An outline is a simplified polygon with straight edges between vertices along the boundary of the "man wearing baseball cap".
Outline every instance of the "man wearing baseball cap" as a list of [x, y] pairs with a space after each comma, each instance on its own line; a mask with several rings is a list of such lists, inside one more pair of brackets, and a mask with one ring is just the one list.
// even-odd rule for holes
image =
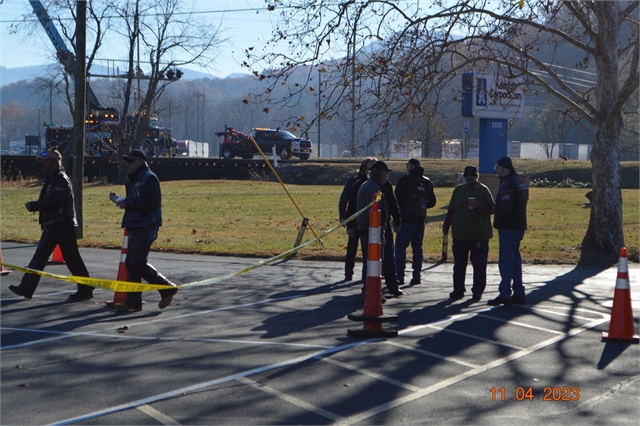
[[494, 236], [490, 217], [495, 211], [495, 203], [489, 188], [478, 181], [479, 175], [476, 166], [466, 166], [463, 173], [466, 183], [457, 186], [453, 191], [442, 230], [444, 235], [448, 235], [451, 226], [453, 242], [452, 247], [454, 260], [453, 273], [453, 290], [448, 297], [455, 300], [463, 298], [466, 290], [465, 281], [467, 265], [470, 259], [473, 269], [472, 301], [476, 302], [480, 301], [486, 286], [486, 275], [489, 247], [489, 240]]
[[529, 191], [527, 186], [516, 172], [510, 157], [501, 157], [496, 161], [495, 170], [500, 180], [500, 184], [496, 199], [496, 212], [493, 226], [498, 230], [499, 242], [499, 267], [501, 278], [499, 286], [499, 297], [489, 300], [487, 304], [493, 306], [499, 305], [526, 304], [525, 297], [525, 291], [522, 278], [522, 260], [520, 250], [520, 245], [527, 227], [526, 211]]
[[[357, 195], [357, 210], [361, 210], [372, 201], [373, 197], [379, 190], [383, 195], [378, 205], [380, 209], [381, 241], [383, 248], [381, 255], [384, 268], [385, 282], [389, 296], [398, 297], [405, 293], [398, 288], [396, 273], [395, 257], [393, 253], [393, 231], [398, 232], [402, 222], [398, 205], [391, 184], [388, 180], [388, 176], [391, 171], [383, 161], [377, 161], [372, 165], [369, 179], [359, 189]], [[362, 273], [363, 283], [360, 300], [364, 303], [365, 298], [368, 254], [369, 214], [365, 212], [357, 217], [356, 224], [359, 237], [361, 241], [363, 260], [363, 269]], [[392, 232], [389, 220], [389, 216], [393, 217], [394, 224]]]
[[[62, 155], [54, 148], [50, 148], [40, 154], [36, 157], [41, 163], [43, 170], [47, 175], [37, 201], [30, 201], [25, 204], [25, 208], [30, 212], [39, 212], [39, 223], [43, 231], [34, 255], [29, 264], [28, 268], [40, 271], [44, 270], [49, 258], [58, 245], [68, 268], [73, 276], [90, 277], [87, 269], [80, 255], [77, 244], [75, 229], [78, 225], [75, 212], [74, 198], [71, 183], [69, 179], [61, 165]], [[11, 292], [30, 300], [40, 281], [40, 275], [30, 274], [25, 274], [19, 286], [8, 286]], [[69, 295], [69, 299], [73, 301], [81, 301], [93, 298], [93, 287], [85, 285], [78, 284], [76, 293]]]
[[[148, 255], [152, 244], [157, 238], [159, 228], [162, 224], [161, 193], [159, 181], [157, 177], [150, 169], [146, 161], [146, 156], [139, 150], [134, 149], [122, 158], [127, 162], [129, 173], [126, 185], [126, 198], [115, 203], [125, 211], [122, 222], [122, 227], [127, 229], [129, 235], [128, 240], [128, 248], [125, 262], [129, 275], [129, 282], [139, 282], [143, 279], [151, 284], [163, 284], [167, 286], [167, 290], [159, 290], [161, 301], [157, 304], [160, 309], [167, 308], [178, 290], [176, 286], [154, 268], [148, 261]], [[142, 311], [142, 297], [140, 292], [130, 292], [126, 301], [122, 304], [116, 304], [116, 310], [126, 312]]]
[[413, 256], [411, 285], [421, 284], [421, 276], [423, 256], [422, 246], [424, 237], [427, 209], [436, 206], [436, 198], [433, 185], [428, 177], [424, 176], [424, 169], [420, 166], [420, 162], [415, 158], [409, 160], [406, 166], [407, 174], [401, 177], [396, 186], [395, 193], [399, 206], [402, 218], [402, 225], [396, 237], [395, 248], [396, 267], [399, 283], [404, 284], [406, 264], [406, 257], [407, 247], [411, 245]]

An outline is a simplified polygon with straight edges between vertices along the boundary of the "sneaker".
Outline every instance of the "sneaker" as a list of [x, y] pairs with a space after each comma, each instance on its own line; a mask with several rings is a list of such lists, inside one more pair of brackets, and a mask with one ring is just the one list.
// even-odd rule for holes
[[389, 291], [389, 295], [393, 297], [399, 297], [405, 294], [404, 293], [401, 289], [396, 288], [392, 290], [387, 290]]
[[78, 292], [68, 295], [68, 299], [72, 301], [83, 301], [88, 300], [93, 298], [93, 294], [91, 293], [82, 292], [78, 291]]
[[486, 305], [492, 306], [496, 306], [501, 305], [508, 306], [512, 305], [512, 300], [500, 297], [499, 297], [496, 298], [488, 301]]
[[450, 298], [456, 300], [462, 299], [464, 297], [464, 293], [461, 293], [453, 292], [449, 294], [449, 296]]
[[512, 304], [523, 305], [527, 304], [526, 303], [526, 301], [524, 297], [522, 297], [512, 296], [511, 300]]
[[125, 302], [125, 303], [120, 304], [116, 304], [115, 307], [116, 311], [121, 312], [138, 312], [142, 310], [142, 305], [130, 305]]
[[31, 299], [32, 297], [32, 295], [27, 293], [27, 292], [18, 286], [11, 285], [8, 287], [10, 291], [17, 295], [22, 296], [26, 299]]
[[417, 279], [413, 278], [412, 280], [411, 278], [410, 285], [419, 285], [421, 284], [421, 280], [419, 279]]
[[177, 287], [167, 296], [163, 297], [159, 303], [158, 302], [158, 306], [161, 310], [165, 308], [171, 304], [173, 298], [178, 291]]
[[481, 300], [482, 296], [480, 295], [473, 295], [471, 299], [472, 301], [477, 302]]

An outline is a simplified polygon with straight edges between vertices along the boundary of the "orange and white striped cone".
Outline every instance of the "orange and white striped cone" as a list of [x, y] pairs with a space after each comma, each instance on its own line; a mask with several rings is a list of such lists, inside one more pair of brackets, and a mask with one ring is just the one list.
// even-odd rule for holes
[[[121, 257], [118, 270], [117, 277], [117, 281], [128, 281], [129, 275], [126, 266], [125, 262], [127, 254], [128, 248], [128, 232], [125, 227], [121, 253]], [[113, 300], [105, 302], [107, 306], [114, 306], [126, 302], [128, 295], [126, 292], [115, 292]]]
[[[381, 284], [382, 262], [381, 258], [382, 252], [381, 237], [380, 212], [378, 202], [376, 202], [372, 205], [370, 213], [367, 267], [367, 273], [365, 287], [365, 303], [362, 315], [348, 315], [349, 320], [363, 322], [363, 330], [348, 330], [348, 335], [354, 337], [397, 337], [398, 333], [394, 330], [382, 330], [382, 323], [387, 322], [398, 321], [397, 315], [384, 315], [382, 305], [382, 293]], [[374, 195], [374, 202], [376, 199], [376, 195]]]
[[620, 251], [618, 270], [610, 322], [609, 331], [602, 334], [602, 341], [626, 341], [636, 343], [640, 343], [640, 337], [635, 333], [629, 282], [627, 252], [624, 246]]
[[[4, 265], [0, 265], [0, 274], [2, 276], [8, 275], [11, 271], [12, 270], [6, 269], [4, 269]], [[2, 255], [1, 246], [0, 248], [0, 264], [4, 261], [2, 259]]]
[[58, 245], [57, 244], [53, 252], [51, 260], [47, 263], [50, 265], [57, 265], [64, 264], [66, 263], [63, 257], [60, 246]]

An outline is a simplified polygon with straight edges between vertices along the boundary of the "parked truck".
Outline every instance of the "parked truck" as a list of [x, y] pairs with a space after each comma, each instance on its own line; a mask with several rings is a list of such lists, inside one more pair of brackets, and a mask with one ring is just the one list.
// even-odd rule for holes
[[175, 140], [176, 148], [176, 157], [186, 157], [205, 158], [209, 157], [209, 143], [205, 142], [197, 142], [190, 140]]
[[[287, 131], [279, 129], [258, 128], [254, 128], [251, 133], [252, 136], [264, 154], [271, 154], [274, 145], [276, 149], [276, 154], [282, 159], [288, 159], [296, 156], [302, 160], [307, 160], [310, 156], [312, 152], [312, 146], [311, 141], [304, 138], [299, 138]], [[216, 133], [217, 136], [224, 136], [223, 142], [220, 145], [220, 158], [229, 159], [236, 157], [241, 157], [248, 160], [258, 153], [250, 139], [250, 136], [225, 125], [225, 131]]]

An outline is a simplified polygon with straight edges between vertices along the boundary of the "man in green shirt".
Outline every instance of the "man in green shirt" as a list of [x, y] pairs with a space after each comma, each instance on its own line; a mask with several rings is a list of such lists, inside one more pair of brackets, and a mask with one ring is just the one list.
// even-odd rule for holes
[[475, 166], [466, 166], [463, 175], [466, 183], [459, 185], [454, 189], [443, 225], [443, 234], [447, 235], [451, 226], [453, 242], [452, 247], [454, 260], [453, 275], [453, 292], [449, 294], [451, 299], [462, 299], [466, 290], [465, 285], [465, 279], [467, 263], [470, 258], [474, 271], [473, 276], [472, 297], [473, 301], [479, 301], [486, 286], [486, 271], [488, 255], [489, 241], [493, 236], [492, 226], [490, 216], [495, 213], [496, 206], [490, 190], [484, 185], [478, 182], [478, 173]]

